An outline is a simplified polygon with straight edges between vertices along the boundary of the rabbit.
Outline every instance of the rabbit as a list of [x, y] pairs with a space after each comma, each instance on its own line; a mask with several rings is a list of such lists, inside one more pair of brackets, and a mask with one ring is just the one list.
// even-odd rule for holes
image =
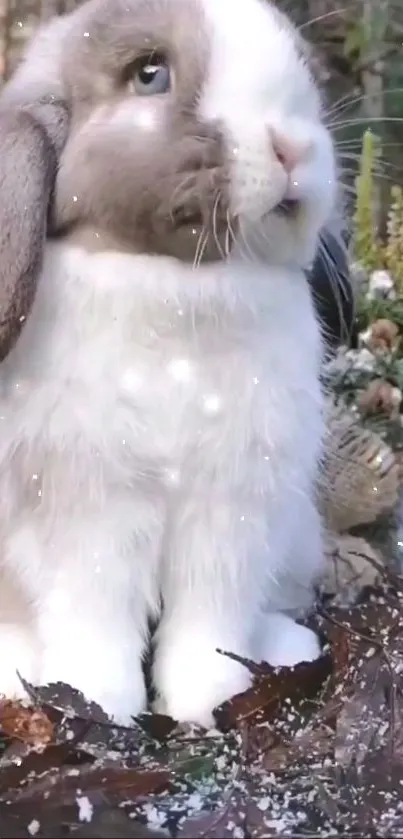
[[[115, 720], [127, 724], [147, 707], [142, 661], [149, 642], [149, 620], [159, 623], [153, 640], [156, 707], [178, 720], [210, 725], [214, 707], [250, 686], [250, 670], [219, 651], [289, 666], [320, 654], [318, 637], [295, 619], [312, 605], [314, 584], [324, 565], [322, 525], [315, 494], [325, 432], [324, 399], [320, 378], [324, 340], [307, 279], [321, 233], [336, 211], [338, 188], [334, 143], [324, 121], [321, 97], [301, 35], [270, 1], [258, 0], [90, 0], [38, 32], [0, 98], [0, 130], [9, 140], [2, 153], [2, 255], [20, 304], [10, 319], [0, 369], [1, 586], [17, 599], [10, 618], [0, 616], [0, 693], [17, 697], [22, 691], [19, 673], [34, 684], [66, 681], [98, 704]], [[25, 271], [27, 295], [18, 294], [20, 263]]]

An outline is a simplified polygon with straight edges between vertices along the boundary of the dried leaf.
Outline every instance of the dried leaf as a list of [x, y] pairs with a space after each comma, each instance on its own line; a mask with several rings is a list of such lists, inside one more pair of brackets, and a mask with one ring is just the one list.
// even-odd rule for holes
[[122, 768], [123, 767], [110, 766], [103, 768], [88, 766], [82, 767], [80, 771], [75, 771], [70, 767], [57, 767], [35, 778], [30, 778], [29, 784], [22, 786], [18, 789], [10, 789], [8, 795], [8, 801], [17, 801], [21, 807], [24, 801], [45, 798], [47, 806], [60, 803], [67, 804], [74, 803], [78, 795], [89, 795], [93, 793], [101, 792], [104, 798], [117, 795], [134, 798], [166, 790], [172, 781], [172, 774], [166, 770], [146, 770]]
[[54, 726], [44, 712], [35, 708], [25, 707], [20, 703], [5, 699], [0, 701], [0, 730], [8, 737], [13, 738], [36, 747], [45, 746], [52, 741], [54, 733]]
[[122, 811], [117, 809], [105, 810], [94, 816], [90, 823], [83, 826], [74, 831], [74, 839], [164, 839], [165, 833], [149, 829], [145, 825], [137, 823], [128, 819]]
[[312, 662], [303, 662], [292, 668], [274, 668], [263, 661], [260, 665], [232, 654], [225, 653], [230, 657], [242, 663], [255, 674], [253, 686], [247, 691], [234, 697], [215, 710], [215, 716], [220, 729], [225, 730], [234, 727], [239, 727], [244, 724], [255, 725], [264, 721], [269, 722], [273, 720], [282, 703], [287, 700], [293, 706], [301, 701], [317, 695], [331, 671], [331, 655], [324, 655]]

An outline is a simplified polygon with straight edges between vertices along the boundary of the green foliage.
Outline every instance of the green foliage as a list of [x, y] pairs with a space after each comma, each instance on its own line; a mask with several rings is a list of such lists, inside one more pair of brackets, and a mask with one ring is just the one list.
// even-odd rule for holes
[[[403, 299], [399, 299], [394, 300], [377, 298], [373, 299], [369, 299], [364, 295], [359, 295], [357, 302], [357, 327], [360, 332], [365, 331], [371, 324], [380, 319], [390, 320], [398, 326], [401, 333], [403, 336]], [[403, 355], [403, 341], [400, 351]]]
[[391, 189], [391, 204], [388, 212], [387, 229], [387, 236], [383, 251], [384, 263], [394, 280], [396, 289], [399, 296], [403, 294], [403, 188], [395, 184]]
[[[392, 185], [390, 192], [390, 201], [387, 214], [386, 234], [382, 242], [380, 238], [375, 219], [374, 201], [375, 187], [375, 167], [378, 159], [380, 144], [378, 138], [368, 129], [363, 135], [362, 150], [360, 158], [359, 174], [356, 179], [356, 200], [353, 221], [353, 232], [352, 255], [363, 267], [368, 272], [381, 268], [386, 268], [390, 273], [394, 281], [398, 297], [403, 296], [403, 188], [398, 185]], [[378, 314], [377, 317], [389, 317], [385, 314]]]
[[379, 152], [379, 141], [369, 128], [364, 134], [360, 162], [359, 174], [356, 179], [356, 201], [353, 222], [353, 255], [362, 265], [369, 272], [380, 266], [380, 248], [375, 220], [374, 203], [374, 192], [375, 188], [374, 171]]

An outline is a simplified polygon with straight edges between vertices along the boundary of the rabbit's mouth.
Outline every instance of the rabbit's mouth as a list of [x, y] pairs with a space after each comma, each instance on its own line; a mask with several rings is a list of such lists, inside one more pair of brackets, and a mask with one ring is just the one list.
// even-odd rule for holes
[[202, 227], [204, 223], [203, 216], [201, 210], [197, 210], [184, 206], [183, 206], [176, 209], [173, 214], [173, 222], [176, 229], [184, 227]]
[[226, 219], [223, 215], [218, 213], [214, 216], [211, 214], [203, 213], [202, 209], [197, 209], [185, 206], [181, 206], [176, 209], [173, 214], [173, 220], [175, 229], [186, 228], [197, 231], [203, 229], [208, 230], [213, 228], [216, 234], [221, 234], [226, 232], [228, 227], [228, 223]]
[[276, 214], [286, 218], [295, 218], [299, 211], [301, 206], [301, 202], [295, 199], [284, 199], [273, 209]]

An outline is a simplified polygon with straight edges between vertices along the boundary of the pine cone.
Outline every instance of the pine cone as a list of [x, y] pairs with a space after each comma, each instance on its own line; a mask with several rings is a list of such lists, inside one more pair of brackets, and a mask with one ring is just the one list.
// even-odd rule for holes
[[379, 435], [361, 426], [355, 414], [345, 408], [330, 405], [328, 424], [328, 439], [320, 483], [319, 504], [328, 529], [340, 534], [358, 525], [373, 523], [382, 513], [391, 512], [397, 503], [401, 476], [399, 466], [392, 450]]

